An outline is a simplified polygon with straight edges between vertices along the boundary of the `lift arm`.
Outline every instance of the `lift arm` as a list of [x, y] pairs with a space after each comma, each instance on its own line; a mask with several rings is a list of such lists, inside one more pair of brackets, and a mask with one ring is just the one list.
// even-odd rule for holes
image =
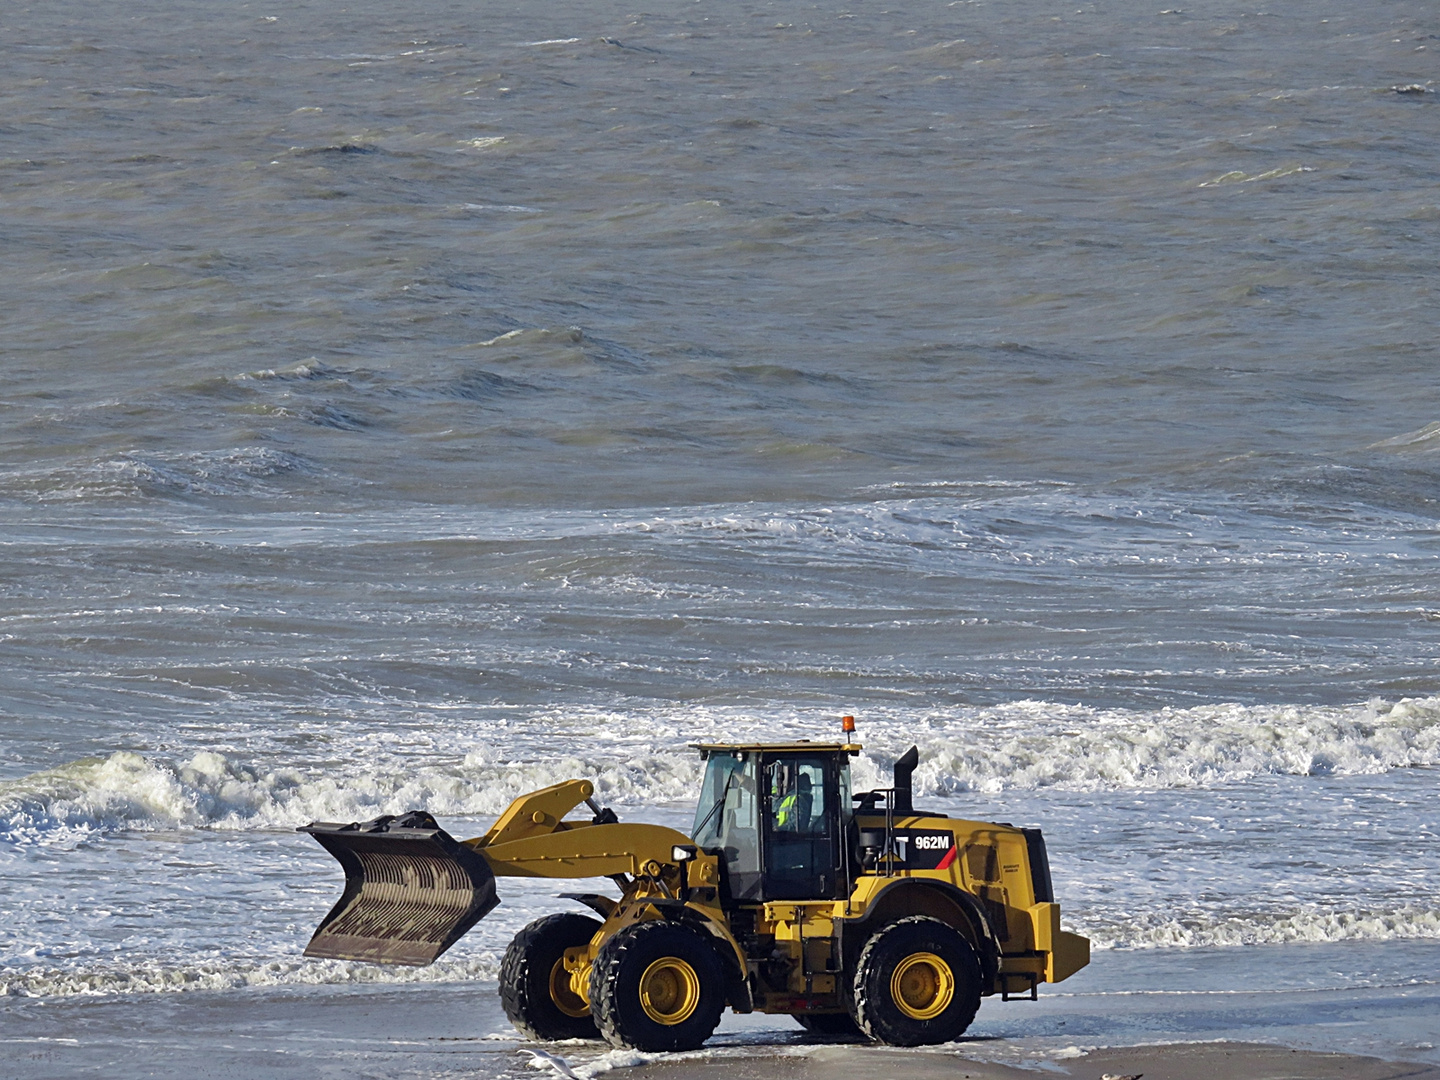
[[[421, 966], [432, 962], [498, 904], [495, 876], [571, 878], [660, 873], [676, 844], [687, 844], [690, 838], [675, 830], [652, 824], [623, 824], [593, 803], [593, 784], [586, 780], [571, 780], [518, 797], [483, 836], [458, 842], [424, 811], [348, 824], [316, 822], [303, 828], [340, 862], [346, 877], [343, 895], [321, 923], [304, 952], [306, 956]], [[565, 821], [565, 815], [587, 800], [596, 812], [593, 820]]]

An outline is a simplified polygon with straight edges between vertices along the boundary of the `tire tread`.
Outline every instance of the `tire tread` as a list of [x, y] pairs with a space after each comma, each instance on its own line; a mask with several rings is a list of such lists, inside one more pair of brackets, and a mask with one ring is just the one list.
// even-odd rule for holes
[[577, 913], [567, 912], [546, 916], [532, 922], [519, 931], [506, 950], [499, 974], [499, 996], [506, 1016], [519, 1032], [531, 1041], [553, 1041], [572, 1038], [598, 1038], [600, 1034], [593, 1017], [569, 1017], [552, 1006], [548, 991], [549, 970], [539, 974], [546, 991], [543, 1003], [532, 1000], [533, 978], [532, 964], [537, 950], [553, 951], [557, 940], [562, 943], [561, 950], [588, 942], [601, 925], [597, 920]]
[[[850, 1006], [858, 1027], [865, 1036], [877, 1042], [910, 1046], [940, 1043], [958, 1038], [972, 1023], [980, 1005], [980, 967], [972, 945], [951, 926], [930, 916], [910, 916], [890, 924], [874, 934], [865, 943], [858, 957], [853, 978]], [[968, 959], [967, 971], [952, 971], [957, 980], [957, 995], [961, 996], [960, 1009], [947, 1010], [943, 1024], [887, 1016], [889, 978], [872, 979], [873, 970], [880, 961], [879, 953], [899, 936], [919, 931], [950, 937], [961, 944]]]
[[[717, 1026], [725, 1004], [723, 969], [714, 948], [701, 933], [683, 925], [658, 920], [639, 923], [614, 934], [601, 945], [592, 970], [590, 993], [593, 1015], [600, 1035], [613, 1046], [650, 1052], [692, 1050], [701, 1046]], [[627, 967], [639, 961], [635, 957], [658, 937], [678, 930], [695, 940], [695, 954], [684, 958], [693, 962], [702, 981], [702, 997], [709, 997], [696, 1010], [708, 1014], [662, 1033], [651, 1033], [654, 1037], [645, 1037], [626, 1022], [624, 996], [618, 983], [627, 975]]]

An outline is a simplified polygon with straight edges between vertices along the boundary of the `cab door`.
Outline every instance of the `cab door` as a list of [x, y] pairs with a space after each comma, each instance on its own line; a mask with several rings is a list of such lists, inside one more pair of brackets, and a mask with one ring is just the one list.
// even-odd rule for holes
[[841, 857], [841, 842], [845, 807], [839, 806], [839, 780], [834, 755], [798, 753], [766, 756], [762, 769], [762, 841], [763, 895], [765, 900], [833, 899], [843, 896], [846, 885]]

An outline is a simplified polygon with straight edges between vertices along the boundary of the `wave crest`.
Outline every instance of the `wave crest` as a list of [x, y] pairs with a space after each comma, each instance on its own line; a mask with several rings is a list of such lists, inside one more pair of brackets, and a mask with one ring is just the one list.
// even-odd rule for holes
[[[573, 746], [569, 753], [536, 749], [524, 760], [513, 749], [479, 748], [457, 759], [416, 760], [357, 751], [351, 764], [271, 767], [243, 763], [206, 749], [177, 762], [121, 750], [103, 758], [88, 758], [0, 784], [0, 840], [72, 844], [94, 833], [119, 829], [292, 827], [313, 820], [353, 820], [422, 808], [438, 815], [497, 815], [518, 795], [573, 777], [592, 779], [600, 799], [625, 804], [691, 803], [698, 792], [700, 761], [686, 745], [693, 741], [760, 741], [817, 734], [794, 718], [750, 717], [731, 710], [675, 710], [659, 715], [630, 718], [621, 726], [610, 712], [571, 713], [562, 733], [535, 742]], [[891, 761], [913, 741], [922, 752], [915, 780], [917, 795], [945, 796], [1024, 790], [1125, 791], [1214, 786], [1264, 775], [1359, 775], [1440, 763], [1440, 697], [1339, 707], [1218, 705], [1150, 712], [1096, 709], [1031, 701], [945, 712], [875, 711], [861, 719], [866, 752], [854, 764], [856, 790], [889, 785]], [[621, 727], [638, 733], [623, 739], [606, 738]]]
[[32, 469], [0, 473], [0, 488], [42, 502], [63, 502], [92, 499], [124, 499], [139, 496], [169, 496], [173, 497], [263, 495], [283, 492], [275, 483], [293, 475], [306, 476], [316, 472], [309, 462], [297, 454], [264, 446], [242, 446], [231, 449], [190, 453], [133, 452], [97, 462], [44, 470]]
[[1440, 698], [1340, 707], [1218, 705], [1144, 713], [1027, 702], [998, 707], [961, 740], [920, 735], [921, 763], [915, 781], [924, 790], [941, 793], [1056, 787], [1073, 790], [1126, 790], [1205, 786], [1263, 775], [1358, 775], [1440, 763]]
[[494, 760], [487, 751], [472, 752], [454, 767], [393, 767], [369, 772], [325, 775], [289, 768], [267, 770], [235, 762], [214, 751], [202, 751], [178, 764], [121, 750], [104, 758], [88, 758], [0, 784], [0, 838], [17, 844], [38, 843], [71, 847], [96, 834], [126, 829], [202, 828], [229, 829], [293, 827], [314, 820], [350, 821], [422, 808], [446, 816], [498, 815], [517, 796], [571, 777], [591, 777], [600, 797], [629, 803], [691, 797], [698, 788], [699, 766], [692, 754], [641, 755], [625, 761], [594, 762], [572, 757], [526, 763]]

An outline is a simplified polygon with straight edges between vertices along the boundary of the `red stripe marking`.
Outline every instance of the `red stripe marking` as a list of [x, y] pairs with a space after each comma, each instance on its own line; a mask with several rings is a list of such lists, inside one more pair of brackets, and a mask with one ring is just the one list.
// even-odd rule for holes
[[937, 866], [937, 870], [945, 870], [949, 869], [956, 859], [958, 854], [958, 846], [953, 843], [949, 849]]

